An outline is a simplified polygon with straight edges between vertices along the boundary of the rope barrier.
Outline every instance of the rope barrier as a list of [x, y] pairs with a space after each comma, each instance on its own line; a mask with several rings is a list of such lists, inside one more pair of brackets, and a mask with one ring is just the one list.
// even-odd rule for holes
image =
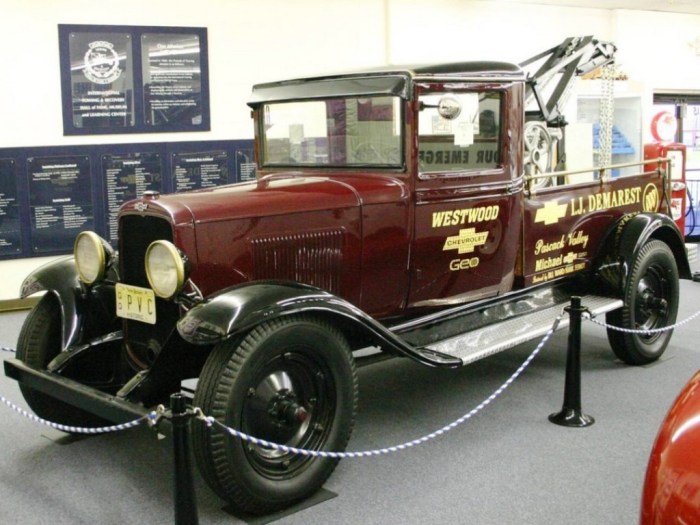
[[343, 458], [356, 458], [382, 455], [407, 449], [424, 443], [444, 434], [462, 424], [477, 414], [504, 392], [524, 371], [538, 354], [557, 328], [562, 318], [562, 313], [555, 320], [552, 326], [529, 356], [524, 361], [516, 371], [487, 398], [470, 411], [451, 423], [427, 435], [399, 445], [378, 449], [362, 451], [348, 452], [316, 451], [296, 448], [253, 437], [237, 430], [226, 426], [210, 416], [205, 416], [199, 408], [195, 408], [196, 416], [210, 427], [215, 426], [235, 437], [250, 443], [275, 450], [307, 456], [338, 459]]
[[95, 434], [123, 431], [140, 425], [147, 421], [151, 422], [155, 421], [158, 416], [157, 412], [155, 411], [129, 422], [109, 426], [97, 427], [79, 427], [55, 423], [41, 418], [28, 412], [10, 401], [0, 394], [0, 401], [11, 409], [33, 421], [61, 431], [70, 433]]
[[[171, 411], [167, 414], [163, 405], [143, 416], [125, 423], [100, 427], [78, 427], [51, 422], [28, 412], [0, 395], [0, 401], [17, 413], [35, 422], [64, 432], [86, 434], [97, 434], [127, 430], [147, 422], [152, 428], [156, 428], [161, 418], [168, 418], [173, 424], [173, 438], [175, 477], [175, 524], [198, 524], [195, 492], [189, 459], [190, 455], [188, 444], [189, 420], [192, 416], [203, 422], [209, 429], [216, 428], [246, 442], [269, 449], [311, 457], [331, 458], [336, 459], [378, 456], [405, 450], [430, 441], [454, 429], [479, 413], [502, 394], [526, 369], [540, 352], [560, 323], [564, 312], [558, 316], [536, 347], [516, 370], [489, 396], [471, 410], [456, 420], [431, 433], [399, 445], [378, 449], [351, 452], [317, 451], [287, 446], [251, 436], [227, 426], [210, 416], [205, 415], [199, 407], [188, 408], [186, 400], [180, 392], [171, 395]], [[581, 307], [580, 297], [571, 297], [571, 306], [564, 309], [570, 316], [571, 321], [569, 338], [564, 405], [559, 413], [550, 415], [550, 421], [565, 426], [587, 426], [593, 423], [593, 418], [584, 414], [580, 408], [580, 343], [581, 319], [587, 319], [604, 327], [629, 333], [655, 333], [673, 329], [683, 325], [700, 315], [700, 310], [684, 320], [660, 329], [640, 330], [626, 329], [595, 320], [594, 316]], [[570, 377], [578, 373], [577, 389], [569, 388]], [[578, 368], [570, 367], [571, 357], [575, 353]], [[0, 346], [0, 351], [17, 352], [11, 348]], [[573, 398], [569, 393], [574, 392]]]
[[644, 335], [660, 333], [671, 330], [684, 325], [700, 315], [700, 310], [681, 321], [675, 323], [675, 324], [659, 328], [651, 329], [631, 329], [608, 324], [603, 321], [598, 320], [588, 312], [584, 312], [583, 318], [591, 321], [596, 324], [605, 328], [626, 333], [631, 333], [644, 334]]
[[[355, 458], [380, 455], [407, 449], [426, 442], [444, 434], [467, 421], [482, 410], [499, 396], [519, 377], [541, 350], [551, 336], [556, 330], [562, 318], [561, 313], [537, 346], [514, 373], [487, 398], [470, 411], [451, 423], [442, 427], [436, 431], [400, 445], [373, 450], [352, 452], [315, 451], [291, 447], [251, 436], [237, 430], [224, 425], [211, 416], [206, 416], [198, 406], [193, 409], [195, 416], [209, 427], [215, 426], [239, 439], [264, 447], [307, 456], [314, 456], [326, 458]], [[110, 426], [93, 428], [68, 426], [48, 421], [30, 413], [6, 399], [4, 396], [0, 396], [0, 401], [13, 410], [31, 420], [65, 432], [92, 434], [120, 431], [135, 427], [147, 421], [154, 427], [163, 415], [164, 408], [160, 406], [155, 410], [142, 417], [126, 423]]]
[[[456, 420], [429, 434], [401, 444], [385, 448], [361, 451], [341, 452], [307, 450], [272, 442], [246, 434], [221, 423], [211, 416], [205, 415], [199, 407], [192, 408], [196, 418], [211, 428], [215, 427], [237, 438], [255, 445], [284, 452], [316, 457], [340, 459], [341, 458], [356, 458], [383, 455], [408, 449], [427, 442], [444, 434], [464, 423], [480, 412], [504, 392], [525, 370], [539, 353], [559, 325], [563, 314], [560, 314], [537, 346], [512, 375], [488, 397], [471, 410]], [[116, 432], [133, 428], [147, 422], [154, 427], [164, 414], [162, 406], [144, 416], [122, 424], [94, 428], [70, 426], [48, 421], [28, 412], [0, 395], [0, 401], [11, 409], [33, 421], [61, 431], [72, 433], [93, 434]], [[610, 325], [597, 319], [588, 312], [583, 313], [583, 318], [603, 327], [627, 333], [651, 334], [671, 330], [686, 324], [700, 315], [699, 311], [685, 319], [670, 326], [654, 329], [631, 329]], [[16, 349], [0, 346], [0, 351], [15, 353]]]

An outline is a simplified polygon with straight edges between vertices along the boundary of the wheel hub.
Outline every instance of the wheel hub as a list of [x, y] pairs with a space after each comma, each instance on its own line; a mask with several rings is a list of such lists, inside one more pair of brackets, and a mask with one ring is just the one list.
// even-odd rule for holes
[[309, 416], [309, 413], [305, 407], [298, 403], [296, 396], [291, 390], [283, 389], [276, 394], [270, 401], [267, 413], [274, 422], [288, 427], [292, 427], [305, 422]]

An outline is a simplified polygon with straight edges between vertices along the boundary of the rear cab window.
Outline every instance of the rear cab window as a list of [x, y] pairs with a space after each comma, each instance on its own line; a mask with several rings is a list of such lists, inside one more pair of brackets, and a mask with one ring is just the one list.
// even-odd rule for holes
[[502, 92], [471, 92], [447, 91], [445, 92], [424, 92], [419, 95], [418, 157], [419, 173], [439, 173], [454, 174], [477, 170], [481, 171], [496, 169], [501, 166], [501, 106]]

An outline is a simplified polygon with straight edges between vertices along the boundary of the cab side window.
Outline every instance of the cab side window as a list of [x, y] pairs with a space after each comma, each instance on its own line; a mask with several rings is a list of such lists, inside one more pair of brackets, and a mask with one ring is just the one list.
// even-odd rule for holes
[[501, 149], [501, 92], [440, 92], [422, 94], [419, 99], [419, 169], [421, 173], [436, 172], [457, 172], [494, 169], [502, 165], [499, 156]]

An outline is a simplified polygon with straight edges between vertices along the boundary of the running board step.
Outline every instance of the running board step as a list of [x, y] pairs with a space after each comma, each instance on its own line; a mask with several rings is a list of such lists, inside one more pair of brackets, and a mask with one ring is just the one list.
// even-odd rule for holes
[[[548, 332], [553, 325], [554, 321], [569, 303], [564, 303], [516, 317], [428, 345], [427, 349], [457, 358], [465, 365], [542, 336]], [[590, 295], [581, 297], [582, 307], [587, 308], [591, 315], [595, 316], [623, 307], [623, 302], [619, 299]], [[564, 314], [558, 327], [562, 329], [569, 326], [569, 316]]]

